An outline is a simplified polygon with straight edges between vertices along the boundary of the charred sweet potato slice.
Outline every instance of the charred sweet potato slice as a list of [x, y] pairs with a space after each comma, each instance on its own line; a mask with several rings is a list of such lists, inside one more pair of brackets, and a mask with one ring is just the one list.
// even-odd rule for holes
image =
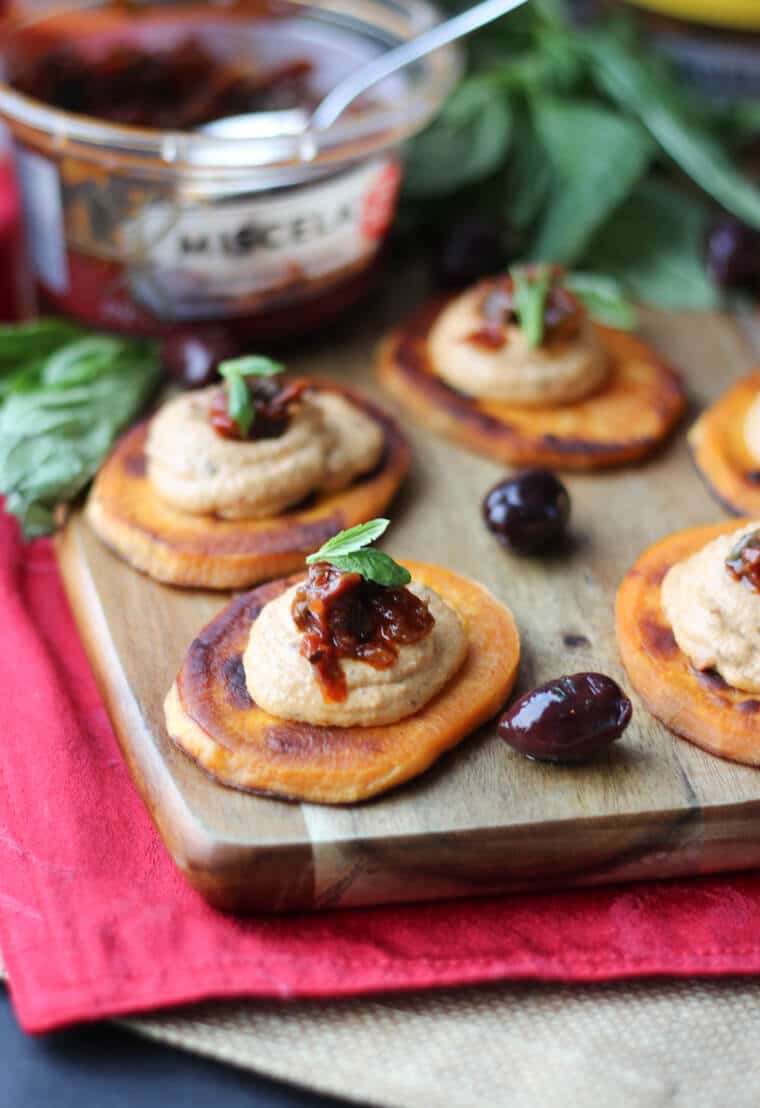
[[135, 568], [161, 581], [179, 585], [218, 589], [245, 587], [301, 568], [305, 556], [339, 531], [379, 515], [393, 497], [409, 468], [411, 450], [394, 421], [362, 396], [344, 387], [319, 383], [319, 387], [339, 392], [381, 424], [385, 433], [385, 449], [379, 468], [338, 493], [323, 494], [272, 519], [226, 520], [211, 516], [192, 515], [175, 509], [157, 495], [147, 477], [144, 451], [148, 423], [137, 425], [119, 441], [97, 475], [86, 508], [88, 520], [101, 539]]
[[590, 470], [631, 463], [654, 453], [683, 415], [687, 399], [679, 373], [662, 361], [648, 345], [628, 333], [601, 326], [596, 327], [611, 360], [610, 379], [599, 391], [582, 400], [566, 405], [541, 408], [520, 407], [469, 396], [451, 387], [437, 375], [428, 353], [428, 336], [446, 301], [439, 301], [428, 306], [384, 342], [380, 352], [378, 371], [380, 382], [425, 426], [458, 442], [466, 448], [513, 465], [544, 465], [567, 470]]
[[618, 592], [616, 606], [616, 628], [620, 653], [631, 683], [650, 711], [672, 731], [708, 752], [730, 760], [751, 765], [760, 765], [760, 698], [728, 686], [717, 673], [697, 671], [678, 647], [660, 604], [660, 585], [670, 567], [690, 556], [719, 535], [737, 530], [743, 523], [734, 519], [723, 523], [695, 528], [673, 534], [650, 548], [641, 556], [625, 577]]
[[520, 649], [518, 634], [511, 612], [479, 584], [436, 566], [405, 562], [415, 579], [433, 588], [457, 610], [465, 624], [469, 649], [463, 665], [443, 690], [415, 715], [390, 725], [374, 727], [324, 727], [274, 718], [255, 706], [247, 693], [241, 659], [251, 626], [265, 604], [289, 587], [298, 577], [274, 581], [236, 599], [202, 631], [192, 645], [165, 702], [166, 727], [171, 739], [215, 779], [226, 786], [298, 800], [335, 804], [358, 801], [389, 789], [419, 774], [499, 710], [516, 680]]
[[694, 464], [707, 485], [722, 505], [735, 514], [757, 517], [760, 513], [760, 467], [747, 448], [743, 431], [745, 417], [749, 408], [760, 392], [760, 370], [735, 383], [719, 400], [702, 414], [689, 431], [688, 440]]

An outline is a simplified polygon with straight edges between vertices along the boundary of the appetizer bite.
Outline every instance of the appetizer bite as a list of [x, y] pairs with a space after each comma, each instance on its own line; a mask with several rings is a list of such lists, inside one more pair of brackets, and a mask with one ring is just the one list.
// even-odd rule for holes
[[760, 370], [738, 381], [714, 404], [701, 415], [689, 432], [688, 441], [695, 466], [709, 488], [724, 507], [735, 514], [752, 516], [760, 514]]
[[222, 362], [223, 384], [171, 398], [150, 420], [135, 427], [121, 439], [97, 476], [87, 506], [87, 517], [101, 539], [135, 567], [162, 581], [187, 586], [226, 588], [246, 586], [300, 568], [308, 551], [340, 530], [374, 516], [389, 503], [409, 468], [409, 447], [395, 423], [360, 394], [338, 384], [308, 379], [287, 380], [281, 364], [259, 355]]
[[735, 521], [681, 531], [659, 542], [642, 555], [624, 579], [618, 593], [616, 609], [618, 644], [631, 682], [651, 712], [672, 730], [708, 752], [749, 765], [760, 765], [760, 732], [757, 723], [760, 706], [760, 523], [745, 521], [738, 529]]
[[267, 583], [236, 599], [197, 636], [165, 701], [166, 728], [171, 739], [213, 777], [226, 786], [293, 799], [334, 804], [363, 800], [416, 776], [498, 711], [515, 683], [520, 651], [518, 633], [510, 611], [477, 583], [437, 566], [410, 562], [401, 564], [368, 545], [383, 534], [389, 521], [379, 518], [337, 535], [308, 558], [308, 573]]
[[636, 461], [652, 453], [670, 433], [685, 409], [685, 396], [680, 377], [645, 344], [619, 328], [593, 322], [586, 300], [599, 316], [630, 326], [635, 318], [629, 305], [615, 299], [607, 283], [587, 276], [565, 274], [557, 267], [538, 265], [513, 267], [506, 276], [484, 280], [454, 299], [429, 305], [385, 342], [380, 355], [379, 379], [422, 423], [471, 449], [508, 463], [558, 467], [562, 469], [595, 469]]

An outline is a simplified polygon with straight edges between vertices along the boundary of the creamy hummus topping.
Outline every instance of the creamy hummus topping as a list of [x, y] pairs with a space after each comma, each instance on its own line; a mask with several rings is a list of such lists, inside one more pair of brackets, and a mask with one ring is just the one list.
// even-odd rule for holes
[[743, 426], [743, 430], [746, 447], [756, 462], [760, 464], [760, 393], [749, 407], [746, 413]]
[[670, 569], [662, 583], [661, 603], [679, 647], [698, 670], [714, 669], [733, 688], [760, 693], [760, 593], [730, 572], [726, 562], [741, 539], [755, 531], [760, 524], [754, 523], [733, 533], [716, 538], [695, 554]]
[[316, 390], [308, 394], [310, 403], [321, 412], [330, 437], [325, 459], [325, 472], [319, 487], [326, 491], [336, 491], [347, 486], [357, 477], [372, 470], [380, 461], [384, 445], [383, 431], [379, 424], [354, 406], [343, 396], [337, 393]]
[[391, 667], [378, 669], [359, 659], [348, 658], [341, 661], [347, 689], [346, 698], [337, 702], [326, 699], [314, 666], [301, 652], [302, 636], [293, 619], [292, 606], [299, 585], [293, 587], [265, 606], [253, 624], [243, 660], [248, 691], [259, 707], [279, 718], [327, 726], [371, 726], [392, 723], [418, 712], [440, 691], [462, 664], [467, 650], [465, 629], [457, 612], [432, 589], [413, 582], [407, 588], [427, 605], [434, 620], [432, 631], [419, 641], [399, 647], [397, 656]]
[[473, 396], [527, 406], [545, 406], [570, 403], [589, 395], [602, 384], [608, 373], [607, 357], [593, 326], [584, 311], [576, 335], [558, 342], [547, 341], [534, 348], [530, 346], [521, 328], [515, 323], [499, 325], [500, 344], [490, 345], [472, 340], [484, 329], [483, 302], [488, 293], [488, 283], [482, 283], [453, 300], [440, 314], [432, 329], [428, 342], [429, 355], [435, 372], [451, 386]]
[[179, 510], [196, 514], [215, 514], [224, 518], [258, 518], [275, 516], [319, 489], [335, 491], [350, 484], [356, 477], [375, 468], [382, 455], [384, 440], [382, 427], [340, 395], [310, 389], [292, 409], [287, 428], [279, 437], [249, 440], [230, 439], [217, 434], [208, 418], [218, 385], [198, 392], [183, 394], [169, 401], [151, 421], [146, 447], [148, 475], [159, 495]]

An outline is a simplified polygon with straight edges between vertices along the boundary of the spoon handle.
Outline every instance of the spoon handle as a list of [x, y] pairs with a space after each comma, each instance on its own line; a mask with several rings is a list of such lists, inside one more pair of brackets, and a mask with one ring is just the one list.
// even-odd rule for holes
[[381, 80], [426, 55], [462, 37], [520, 6], [525, 0], [483, 0], [480, 3], [433, 27], [412, 39], [380, 55], [338, 83], [324, 98], [311, 115], [308, 126], [310, 132], [320, 132], [330, 127], [354, 100]]

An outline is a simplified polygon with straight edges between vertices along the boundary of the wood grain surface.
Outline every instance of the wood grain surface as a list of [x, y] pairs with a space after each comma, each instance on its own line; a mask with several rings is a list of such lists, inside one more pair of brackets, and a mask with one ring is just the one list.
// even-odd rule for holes
[[[159, 585], [131, 570], [103, 547], [77, 514], [59, 541], [62, 569], [80, 628], [132, 774], [172, 855], [189, 880], [216, 906], [243, 911], [280, 911], [466, 895], [503, 889], [587, 884], [745, 868], [760, 864], [760, 772], [713, 758], [670, 734], [634, 699], [635, 716], [623, 740], [591, 765], [560, 768], [531, 762], [506, 748], [491, 725], [474, 735], [422, 777], [385, 797], [342, 809], [293, 804], [238, 793], [215, 784], [171, 745], [163, 730], [162, 702], [192, 638], [226, 601], [224, 594], [194, 593]], [[590, 669], [602, 670], [626, 685], [614, 638], [613, 603], [618, 581], [643, 548], [674, 529], [718, 520], [725, 515], [694, 473], [683, 433], [697, 410], [760, 359], [760, 329], [756, 322], [712, 314], [668, 316], [646, 313], [642, 333], [684, 372], [694, 405], [684, 426], [659, 457], [641, 468], [567, 478], [573, 501], [572, 547], [545, 559], [523, 559], [503, 551], [480, 521], [480, 498], [505, 470], [418, 430], [399, 413], [414, 443], [413, 474], [390, 511], [393, 523], [384, 546], [399, 557], [439, 562], [479, 579], [512, 608], [521, 631], [524, 652], [517, 692], [559, 675]], [[403, 285], [342, 329], [289, 358], [294, 371], [330, 375], [361, 386], [380, 399], [370, 367], [381, 333], [414, 303], [414, 286]]]

